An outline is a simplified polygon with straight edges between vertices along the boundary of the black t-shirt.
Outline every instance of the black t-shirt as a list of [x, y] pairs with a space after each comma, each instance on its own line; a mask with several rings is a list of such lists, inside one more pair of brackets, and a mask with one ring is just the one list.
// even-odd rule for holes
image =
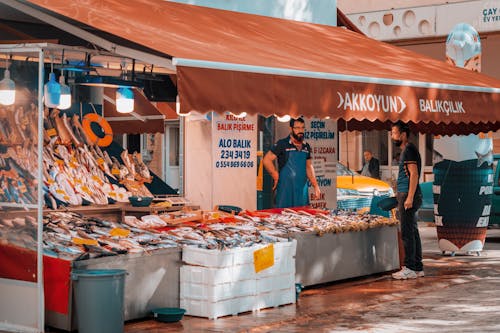
[[418, 178], [420, 178], [421, 168], [421, 159], [420, 154], [416, 146], [412, 143], [408, 143], [402, 153], [400, 158], [399, 165], [399, 169], [397, 181], [397, 192], [403, 192], [407, 193], [409, 190], [409, 174], [407, 164], [417, 164]]
[[270, 150], [277, 156], [278, 160], [278, 167], [280, 171], [284, 165], [285, 165], [288, 159], [288, 156], [291, 151], [299, 151], [303, 153], [307, 154], [306, 159], [311, 159], [311, 148], [309, 144], [303, 141], [301, 150], [298, 150], [296, 146], [291, 142], [290, 136], [287, 137], [279, 140], [274, 144]]

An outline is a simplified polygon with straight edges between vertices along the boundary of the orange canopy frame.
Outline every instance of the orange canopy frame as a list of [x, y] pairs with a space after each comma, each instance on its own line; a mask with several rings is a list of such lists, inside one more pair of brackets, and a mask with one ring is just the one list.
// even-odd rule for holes
[[342, 28], [248, 14], [158, 0], [101, 1], [31, 0], [28, 2], [54, 13], [147, 47], [170, 58], [176, 67], [180, 109], [184, 113], [194, 110], [204, 113], [210, 111], [270, 115], [313, 116], [340, 120], [339, 127], [344, 129], [346, 120], [349, 129], [383, 129], [399, 119], [410, 123], [415, 131], [437, 134], [466, 134], [491, 131], [500, 129], [500, 81], [480, 74], [457, 68], [440, 61], [381, 42]]

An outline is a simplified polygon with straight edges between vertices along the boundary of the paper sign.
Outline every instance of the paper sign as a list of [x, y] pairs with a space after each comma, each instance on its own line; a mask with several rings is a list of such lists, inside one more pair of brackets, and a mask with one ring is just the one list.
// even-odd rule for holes
[[273, 244], [270, 244], [258, 250], [254, 251], [254, 268], [256, 273], [257, 273], [274, 265], [274, 248]]
[[129, 236], [130, 232], [130, 230], [128, 230], [120, 228], [114, 228], [109, 232], [110, 236], [127, 237]]
[[73, 238], [72, 237], [72, 241], [74, 244], [83, 245], [93, 245], [98, 246], [98, 241], [93, 239], [74, 238]]
[[313, 166], [315, 173], [315, 175], [316, 177], [321, 176], [325, 177], [325, 163], [324, 159], [314, 159], [313, 162]]

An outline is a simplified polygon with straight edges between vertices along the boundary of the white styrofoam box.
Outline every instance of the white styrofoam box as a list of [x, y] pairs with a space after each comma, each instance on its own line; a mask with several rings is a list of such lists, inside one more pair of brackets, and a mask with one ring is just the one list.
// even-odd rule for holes
[[182, 265], [180, 269], [180, 282], [205, 284], [212, 285], [232, 282], [232, 275], [233, 267], [219, 268], [215, 268], [198, 266]]
[[194, 246], [184, 246], [182, 253], [182, 259], [185, 263], [202, 266], [209, 267], [226, 267], [234, 265], [234, 251], [230, 250], [214, 250], [204, 249], [198, 248]]
[[186, 315], [202, 317], [213, 319], [228, 315], [235, 315], [239, 313], [253, 310], [255, 302], [255, 296], [250, 296], [239, 297], [215, 302], [211, 302], [203, 300], [197, 300], [181, 298], [180, 301], [180, 307], [186, 309]]
[[209, 285], [214, 285], [239, 281], [246, 280], [255, 280], [257, 276], [255, 272], [253, 263], [246, 265], [241, 265], [221, 268], [185, 265], [182, 265], [180, 269], [180, 282], [191, 283], [195, 283]]
[[[285, 274], [291, 273], [295, 274], [295, 258], [287, 257], [285, 258], [279, 258], [281, 259], [275, 261], [273, 266], [272, 266], [257, 273], [256, 274], [257, 278], [280, 275]], [[253, 265], [252, 263], [252, 267], [253, 269]]]
[[261, 293], [255, 296], [255, 301], [254, 305], [253, 310], [258, 310], [271, 307], [276, 307], [282, 305], [295, 303], [296, 301], [295, 286], [292, 288], [277, 290], [265, 293]]
[[232, 281], [237, 281], [251, 279], [256, 279], [257, 277], [254, 266], [253, 262], [249, 264], [239, 265], [232, 266], [232, 270], [231, 274]]
[[256, 290], [257, 294], [264, 293], [277, 290], [295, 288], [295, 273], [288, 273], [290, 274], [285, 274], [259, 278], [257, 280], [256, 286]]
[[250, 247], [238, 248], [234, 249], [234, 260], [233, 264], [236, 265], [241, 265], [253, 263], [254, 258], [253, 253], [257, 250], [263, 247], [265, 247], [261, 245], [254, 245]]
[[256, 294], [256, 280], [252, 279], [213, 285], [194, 283], [181, 282], [180, 287], [180, 298], [203, 300], [213, 302], [244, 296]]
[[[268, 245], [266, 244], [257, 244], [250, 247], [228, 249], [226, 250], [211, 250], [198, 248], [194, 246], [185, 246], [183, 249], [182, 260], [188, 264], [209, 267], [225, 267], [253, 263], [254, 258], [253, 253], [257, 250]], [[294, 238], [293, 241], [273, 243], [275, 261], [280, 258], [289, 257], [295, 257], [297, 242]]]
[[280, 242], [274, 243], [274, 250], [275, 260], [278, 258], [291, 257], [295, 257], [296, 253], [297, 241], [296, 239], [292, 239], [291, 241], [285, 242]]

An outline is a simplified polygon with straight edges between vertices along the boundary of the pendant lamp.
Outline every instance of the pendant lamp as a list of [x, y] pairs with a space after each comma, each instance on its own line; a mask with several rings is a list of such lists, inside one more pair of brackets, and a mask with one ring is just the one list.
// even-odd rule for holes
[[69, 86], [65, 84], [65, 78], [63, 72], [62, 72], [60, 78], [59, 76], [60, 92], [60, 102], [58, 106], [58, 109], [62, 110], [69, 109], [71, 106], [72, 100], [71, 91]]
[[4, 73], [4, 77], [0, 82], [0, 104], [6, 105], [10, 105], [14, 104], [15, 100], [15, 85], [14, 81], [10, 79], [10, 72], [8, 68], [8, 62], [6, 59], [6, 68]]
[[121, 113], [128, 113], [133, 112], [134, 108], [134, 95], [133, 91], [129, 88], [125, 87], [121, 87], [116, 90], [116, 110]]
[[61, 86], [56, 80], [55, 74], [53, 72], [53, 58], [52, 56], [51, 69], [51, 73], [49, 74], [49, 78], [48, 82], [44, 86], [44, 103], [46, 107], [52, 108], [56, 108], [59, 106], [60, 102], [61, 90]]
[[283, 116], [276, 116], [278, 121], [281, 122], [289, 122], [291, 118], [290, 115], [285, 115]]

